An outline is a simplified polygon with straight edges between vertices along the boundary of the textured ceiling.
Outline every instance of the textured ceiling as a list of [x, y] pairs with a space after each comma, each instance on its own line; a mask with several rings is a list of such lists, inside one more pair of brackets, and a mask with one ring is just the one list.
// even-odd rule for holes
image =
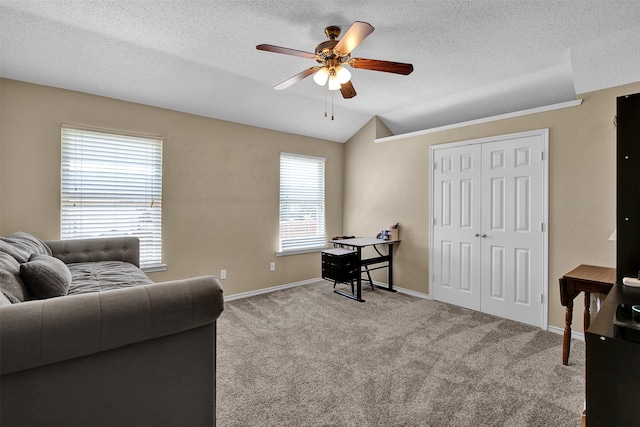
[[[525, 0], [447, 1], [425, 0], [343, 1], [231, 0], [0, 0], [0, 77], [63, 88], [292, 133], [345, 142], [375, 115], [381, 118], [394, 135], [573, 100], [577, 94], [640, 80], [640, 0]], [[325, 39], [324, 27], [335, 24], [345, 31], [354, 20], [369, 22], [376, 30], [353, 51], [351, 56], [413, 63], [415, 72], [405, 76], [352, 68], [352, 82], [359, 95], [346, 101], [337, 92], [334, 101], [335, 121], [324, 117], [326, 91], [308, 78], [281, 92], [272, 86], [315, 64], [311, 60], [255, 50], [261, 42], [310, 52]], [[331, 95], [327, 106], [331, 115]]]

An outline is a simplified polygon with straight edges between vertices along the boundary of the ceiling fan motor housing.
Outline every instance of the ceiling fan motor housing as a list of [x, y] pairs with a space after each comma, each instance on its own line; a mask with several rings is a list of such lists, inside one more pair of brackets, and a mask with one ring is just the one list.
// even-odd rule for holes
[[338, 43], [338, 40], [329, 40], [319, 44], [315, 50], [316, 58], [317, 62], [330, 67], [340, 65], [340, 64], [348, 61], [351, 55], [342, 56], [338, 55], [334, 50], [335, 45]]
[[316, 58], [317, 62], [329, 67], [335, 67], [349, 60], [350, 56], [351, 55], [341, 56], [334, 51], [335, 46], [338, 44], [339, 40], [337, 40], [341, 32], [340, 28], [336, 26], [330, 26], [325, 28], [325, 33], [329, 40], [319, 43], [315, 50]]

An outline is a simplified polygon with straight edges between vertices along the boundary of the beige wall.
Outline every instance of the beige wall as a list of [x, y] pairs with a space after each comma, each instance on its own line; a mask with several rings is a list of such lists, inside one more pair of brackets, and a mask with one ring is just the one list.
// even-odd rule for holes
[[[386, 129], [379, 130], [381, 125], [375, 118], [347, 143], [345, 163], [346, 169], [344, 192], [345, 202], [344, 233], [357, 235], [370, 234], [393, 222], [401, 222], [400, 236], [402, 240], [396, 251], [396, 273], [394, 277], [396, 286], [429, 294], [428, 266], [429, 256], [429, 146], [439, 144], [546, 128], [550, 129], [549, 178], [549, 324], [559, 328], [564, 326], [564, 310], [559, 301], [558, 278], [581, 263], [615, 267], [615, 242], [607, 240], [615, 227], [615, 171], [616, 134], [613, 122], [616, 110], [616, 96], [640, 92], [640, 83], [588, 93], [577, 97], [585, 100], [580, 106], [508, 119], [377, 144], [372, 141], [377, 134], [386, 133]], [[582, 303], [578, 301], [573, 330], [582, 331]], [[383, 272], [377, 272], [378, 280], [387, 280]]]
[[[155, 281], [205, 274], [219, 274], [219, 269], [227, 269], [228, 279], [222, 282], [228, 295], [320, 277], [320, 257], [318, 253], [276, 258], [278, 208], [279, 152], [284, 151], [327, 157], [327, 212], [328, 236], [343, 234], [372, 235], [391, 224], [400, 221], [402, 242], [396, 250], [395, 285], [428, 294], [429, 226], [429, 149], [431, 145], [545, 128], [550, 128], [549, 253], [549, 325], [563, 327], [565, 310], [559, 304], [558, 277], [581, 263], [615, 267], [615, 243], [607, 240], [615, 225], [615, 129], [613, 125], [616, 96], [640, 92], [640, 83], [580, 95], [585, 100], [580, 106], [376, 144], [373, 139], [391, 134], [376, 117], [345, 144], [293, 135], [69, 91], [0, 79], [0, 236], [21, 229], [50, 240], [59, 237], [60, 127], [61, 123], [164, 136], [164, 259], [168, 266], [167, 272], [150, 274]], [[576, 309], [574, 330], [581, 331], [581, 308]], [[385, 270], [375, 271], [375, 280], [387, 281]], [[277, 272], [269, 272], [270, 261], [277, 261]]]
[[[166, 272], [149, 274], [156, 281], [208, 274], [219, 275], [220, 269], [226, 269], [228, 278], [221, 283], [228, 295], [320, 277], [320, 253], [276, 257], [278, 232], [279, 152], [284, 151], [326, 157], [327, 232], [330, 236], [342, 233], [342, 195], [344, 144], [283, 133], [75, 92], [2, 79], [0, 83], [0, 138], [0, 236], [21, 229], [45, 239], [60, 238], [60, 128], [62, 123], [164, 136], [163, 155], [163, 257], [168, 266]], [[276, 272], [269, 272], [270, 261], [276, 261]]]

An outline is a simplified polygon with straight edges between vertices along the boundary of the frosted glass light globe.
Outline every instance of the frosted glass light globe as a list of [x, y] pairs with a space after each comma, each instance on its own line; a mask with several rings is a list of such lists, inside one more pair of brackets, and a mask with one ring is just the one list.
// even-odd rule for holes
[[346, 83], [350, 80], [351, 74], [346, 68], [342, 66], [338, 66], [335, 70], [338, 81], [342, 84]]
[[325, 67], [323, 67], [315, 73], [313, 77], [314, 80], [318, 85], [323, 86], [325, 85], [329, 77], [329, 70]]

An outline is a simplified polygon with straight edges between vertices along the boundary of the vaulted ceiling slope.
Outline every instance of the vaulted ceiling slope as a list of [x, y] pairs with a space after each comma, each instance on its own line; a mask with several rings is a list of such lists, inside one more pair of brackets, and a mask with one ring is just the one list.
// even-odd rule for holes
[[[469, 1], [422, 0], [324, 1], [251, 0], [0, 0], [0, 77], [68, 89], [302, 135], [345, 142], [375, 115], [379, 117], [395, 135], [573, 100], [578, 94], [640, 80], [640, 0], [483, 0]], [[335, 120], [331, 120], [331, 96], [310, 77], [278, 92], [272, 86], [316, 64], [312, 60], [256, 50], [256, 45], [264, 43], [312, 52], [317, 44], [326, 40], [324, 28], [333, 24], [345, 31], [355, 20], [369, 22], [376, 30], [355, 49], [351, 56], [412, 63], [415, 71], [407, 76], [351, 68], [356, 97], [344, 100], [337, 91], [333, 104]], [[323, 117], [327, 101], [330, 117]]]

